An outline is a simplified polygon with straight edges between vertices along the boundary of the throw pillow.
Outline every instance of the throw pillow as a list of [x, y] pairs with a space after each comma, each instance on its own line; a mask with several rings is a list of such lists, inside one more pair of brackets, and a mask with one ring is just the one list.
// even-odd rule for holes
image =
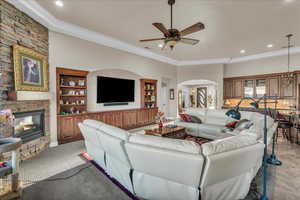
[[196, 123], [201, 124], [202, 122], [202, 120], [196, 116], [192, 115], [189, 115], [190, 118], [192, 123]]
[[241, 129], [239, 130], [244, 129], [249, 129], [253, 124], [254, 123], [247, 119], [243, 119], [239, 121], [238, 121], [235, 126], [236, 129]]
[[181, 121], [187, 122], [191, 122], [191, 121], [190, 117], [186, 114], [179, 114], [179, 115], [181, 119]]
[[234, 129], [235, 128], [237, 123], [239, 122], [237, 121], [233, 121], [228, 123], [224, 126], [227, 128]]

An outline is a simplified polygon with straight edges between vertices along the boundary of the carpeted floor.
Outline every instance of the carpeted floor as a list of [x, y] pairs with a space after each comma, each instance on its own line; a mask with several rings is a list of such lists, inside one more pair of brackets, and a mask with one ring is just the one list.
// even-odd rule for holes
[[130, 200], [130, 198], [104, 175], [93, 165], [89, 162], [51, 177], [43, 181], [37, 183], [25, 188], [23, 192], [23, 196], [21, 200]]

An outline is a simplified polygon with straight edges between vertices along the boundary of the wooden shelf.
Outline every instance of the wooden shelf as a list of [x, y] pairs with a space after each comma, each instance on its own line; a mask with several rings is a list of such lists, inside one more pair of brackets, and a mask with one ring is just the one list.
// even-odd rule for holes
[[[142, 79], [140, 80], [141, 86], [140, 84], [141, 92], [141, 107], [144, 108], [148, 108], [148, 109], [152, 108], [157, 107], [157, 80], [147, 79]], [[153, 101], [153, 96], [156, 99], [154, 100]], [[151, 94], [148, 94], [149, 93]]]
[[87, 95], [61, 95], [59, 96], [66, 97], [85, 97]]
[[[86, 112], [87, 96], [87, 76], [88, 72], [86, 71], [67, 69], [62, 68], [58, 68], [56, 69], [57, 91], [57, 114], [73, 112], [78, 112], [82, 113]], [[84, 101], [83, 104], [73, 104], [71, 103], [76, 103], [77, 100], [82, 101]], [[85, 94], [80, 94], [79, 91], [83, 89]], [[72, 94], [68, 94], [70, 93], [66, 91], [71, 91], [73, 90], [75, 92]], [[71, 86], [71, 82], [75, 83], [74, 86]], [[73, 94], [76, 92], [78, 92], [78, 94]], [[70, 104], [66, 104], [67, 101]]]
[[88, 87], [84, 86], [69, 86], [61, 85], [60, 88], [73, 89], [85, 89]]
[[59, 104], [62, 106], [86, 106], [86, 104]]

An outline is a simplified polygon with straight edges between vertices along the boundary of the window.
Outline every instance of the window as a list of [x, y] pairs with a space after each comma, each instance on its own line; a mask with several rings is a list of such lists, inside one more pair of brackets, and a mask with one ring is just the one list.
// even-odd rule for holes
[[244, 97], [254, 97], [254, 80], [245, 80], [244, 85]]
[[264, 96], [266, 92], [266, 80], [264, 79], [257, 79], [256, 82], [256, 97], [257, 97], [259, 98]]

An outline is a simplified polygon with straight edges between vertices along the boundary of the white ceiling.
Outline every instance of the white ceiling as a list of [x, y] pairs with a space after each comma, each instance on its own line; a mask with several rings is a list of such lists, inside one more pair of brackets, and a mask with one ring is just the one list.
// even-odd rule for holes
[[[285, 0], [177, 0], [174, 9], [174, 26], [180, 30], [197, 22], [203, 22], [207, 28], [203, 31], [189, 35], [192, 38], [199, 39], [200, 43], [195, 46], [191, 46], [183, 44], [178, 44], [173, 51], [161, 51], [157, 42], [139, 43], [139, 39], [153, 38], [162, 36], [160, 32], [151, 25], [154, 22], [163, 22], [168, 28], [170, 17], [170, 9], [165, 0], [63, 0], [64, 4], [62, 8], [58, 7], [54, 4], [54, 0], [36, 0], [39, 4], [57, 18], [66, 22], [78, 25], [85, 28], [110, 36], [136, 46], [143, 47], [147, 46], [152, 51], [161, 55], [169, 57], [179, 61], [184, 60], [198, 60], [220, 58], [231, 58], [262, 53], [269, 51], [279, 50], [286, 45], [286, 40], [284, 36], [289, 33], [295, 34], [294, 41], [295, 45], [300, 44], [300, 27], [298, 23], [300, 19], [300, 5], [299, 0], [295, 0], [291, 3], [286, 3]], [[271, 43], [275, 45], [272, 49], [268, 49], [266, 45]], [[245, 49], [246, 53], [241, 56], [240, 49]]]

